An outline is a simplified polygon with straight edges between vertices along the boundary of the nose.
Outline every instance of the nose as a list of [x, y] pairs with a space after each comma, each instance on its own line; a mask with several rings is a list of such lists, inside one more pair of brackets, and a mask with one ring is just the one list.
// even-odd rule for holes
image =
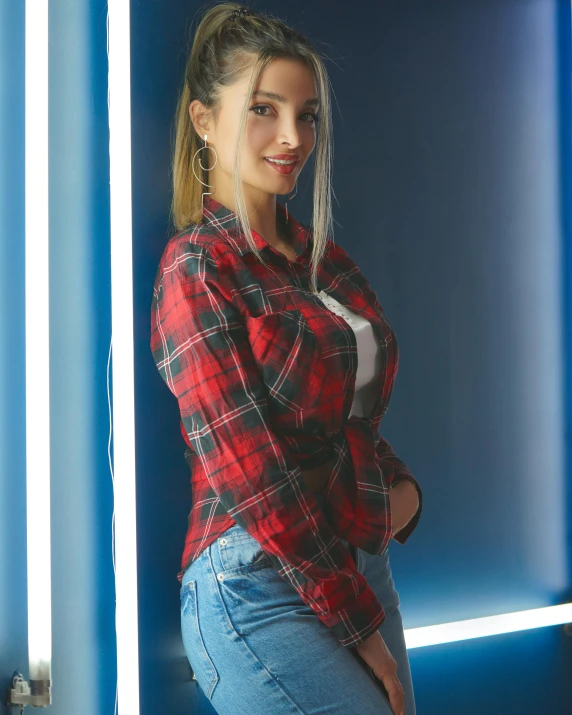
[[280, 126], [278, 138], [278, 143], [283, 144], [285, 143], [289, 145], [292, 150], [300, 146], [302, 142], [301, 133], [295, 120], [284, 119], [281, 123]]

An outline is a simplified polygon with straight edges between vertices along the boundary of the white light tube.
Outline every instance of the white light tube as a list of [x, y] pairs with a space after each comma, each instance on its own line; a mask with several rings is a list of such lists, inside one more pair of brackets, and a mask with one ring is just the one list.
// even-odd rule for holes
[[115, 525], [115, 563], [118, 703], [120, 715], [137, 715], [140, 709], [139, 700], [138, 604], [137, 595], [136, 502], [134, 384], [132, 244], [131, 145], [130, 68], [130, 11], [129, 0], [108, 0], [108, 95], [110, 146], [110, 200], [112, 320], [113, 465]]
[[51, 585], [50, 483], [49, 302], [49, 221], [48, 190], [48, 0], [27, 0], [25, 7], [25, 284], [26, 444], [27, 552], [29, 680], [51, 680], [52, 638]]
[[410, 629], [405, 630], [406, 645], [408, 649], [470, 639], [568, 623], [572, 623], [572, 604], [559, 605], [479, 618]]

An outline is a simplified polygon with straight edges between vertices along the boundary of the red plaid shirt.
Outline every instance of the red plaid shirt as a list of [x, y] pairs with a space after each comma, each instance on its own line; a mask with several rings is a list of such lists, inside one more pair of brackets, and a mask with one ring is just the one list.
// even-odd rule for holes
[[[157, 271], [151, 309], [151, 348], [159, 373], [179, 402], [182, 435], [187, 445], [185, 456], [191, 471], [192, 502], [178, 582], [191, 561], [236, 522], [259, 542], [270, 562], [344, 646], [355, 646], [374, 633], [384, 620], [384, 610], [340, 538], [374, 555], [384, 552], [391, 538], [390, 486], [403, 479], [411, 481], [419, 492], [419, 508], [412, 521], [393, 538], [403, 545], [419, 521], [423, 496], [418, 483], [377, 430], [388, 407], [398, 365], [397, 340], [372, 287], [346, 252], [329, 238], [320, 272], [318, 288], [370, 321], [383, 350], [382, 375], [375, 407], [369, 417], [350, 416], [357, 366], [357, 345], [354, 332], [344, 319], [326, 308], [309, 287], [309, 261], [313, 241], [311, 229], [291, 217], [286, 224], [284, 207], [277, 202], [278, 218], [290, 235], [297, 257], [293, 262], [253, 231], [253, 236], [272, 270], [259, 263], [247, 244], [235, 214], [207, 195], [204, 199], [204, 222], [176, 233], [167, 243]], [[323, 511], [300, 473], [334, 458], [335, 464], [325, 490]]]

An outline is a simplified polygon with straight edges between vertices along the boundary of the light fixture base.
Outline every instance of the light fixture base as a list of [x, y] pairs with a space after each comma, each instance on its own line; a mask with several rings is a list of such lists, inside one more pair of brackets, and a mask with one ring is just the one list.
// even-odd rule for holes
[[51, 696], [51, 680], [30, 680], [30, 684], [24, 679], [20, 673], [16, 672], [13, 677], [13, 687], [6, 690], [6, 704], [9, 706], [20, 706], [21, 711], [27, 704], [36, 707], [46, 707], [52, 703]]

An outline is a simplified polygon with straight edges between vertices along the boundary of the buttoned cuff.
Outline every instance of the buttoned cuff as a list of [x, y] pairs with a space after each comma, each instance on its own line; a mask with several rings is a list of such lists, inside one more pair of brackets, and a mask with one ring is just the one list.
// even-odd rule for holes
[[331, 629], [342, 646], [349, 647], [355, 647], [372, 635], [381, 625], [385, 619], [385, 612], [375, 594], [364, 578], [365, 586], [360, 595], [344, 608], [327, 617], [319, 616], [322, 621]]

